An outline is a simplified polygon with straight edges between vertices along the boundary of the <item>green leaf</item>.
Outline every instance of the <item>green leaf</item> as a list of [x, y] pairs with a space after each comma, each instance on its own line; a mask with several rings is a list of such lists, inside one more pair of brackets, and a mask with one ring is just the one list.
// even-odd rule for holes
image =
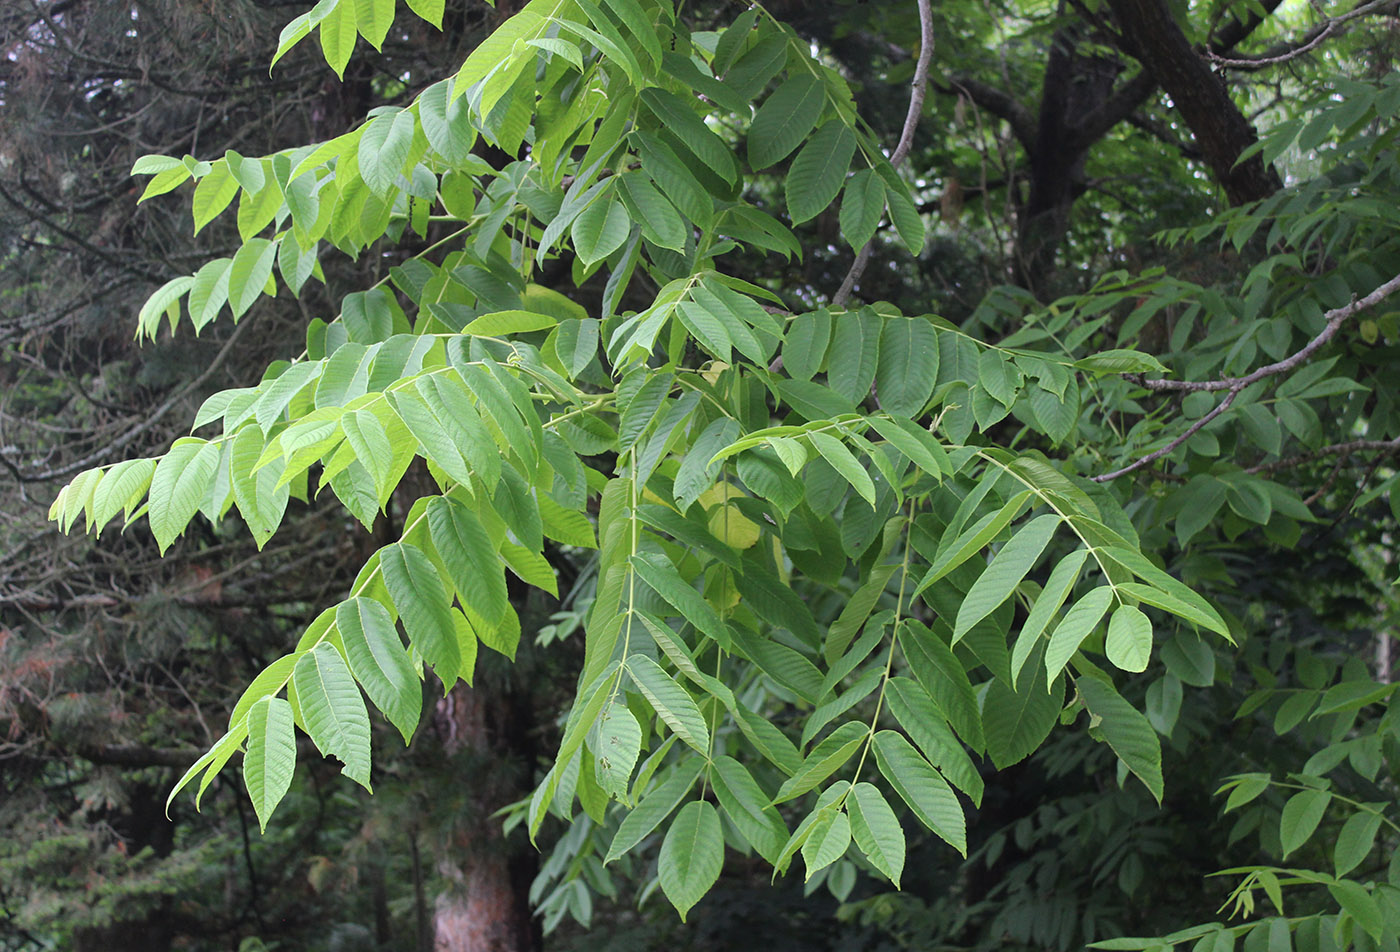
[[487, 314], [473, 320], [462, 329], [462, 333], [484, 337], [504, 337], [512, 334], [525, 333], [552, 328], [558, 323], [556, 319], [547, 315], [523, 310], [507, 310]]
[[445, 0], [406, 0], [408, 7], [417, 15], [439, 29], [442, 29], [442, 22], [445, 6]]
[[1307, 789], [1294, 794], [1285, 804], [1280, 817], [1280, 839], [1284, 858], [1306, 843], [1317, 829], [1332, 798], [1331, 792], [1324, 789]]
[[710, 777], [717, 799], [724, 812], [758, 853], [771, 863], [775, 862], [790, 835], [777, 810], [768, 804], [770, 799], [763, 791], [746, 768], [731, 756], [716, 757]]
[[1100, 374], [1143, 373], [1150, 372], [1166, 372], [1167, 368], [1150, 355], [1133, 350], [1120, 349], [1103, 351], [1074, 362], [1074, 366], [1078, 369]]
[[1358, 811], [1348, 817], [1337, 836], [1333, 851], [1335, 869], [1337, 877], [1343, 877], [1361, 864], [1371, 852], [1383, 818], [1378, 812]]
[[1272, 783], [1269, 774], [1259, 773], [1254, 773], [1231, 779], [1239, 781], [1232, 789], [1222, 812], [1227, 813], [1254, 800], [1268, 789]]
[[875, 503], [875, 487], [868, 473], [846, 446], [840, 441], [826, 433], [814, 431], [808, 433], [807, 437], [825, 460], [873, 507]]
[[893, 171], [885, 161], [878, 168], [884, 179], [884, 193], [890, 216], [901, 242], [911, 255], [917, 256], [922, 252], [926, 238], [926, 231], [923, 220], [909, 192], [908, 187]]
[[885, 188], [881, 179], [871, 169], [863, 169], [858, 171], [847, 181], [839, 215], [840, 229], [853, 249], [863, 248], [873, 238], [883, 213], [885, 204]]
[[1009, 355], [999, 350], [988, 348], [981, 353], [978, 363], [978, 382], [984, 391], [1005, 407], [1010, 407], [1014, 402], [1022, 381], [1022, 375]]
[[413, 664], [401, 641], [388, 610], [379, 601], [358, 596], [342, 602], [336, 609], [335, 628], [340, 635], [351, 672], [360, 683], [371, 700], [399, 730], [407, 745], [419, 721], [422, 707], [422, 688]]
[[396, 543], [383, 547], [379, 552], [382, 578], [412, 645], [434, 669], [444, 686], [444, 693], [454, 685], [461, 671], [462, 659], [447, 593], [434, 565], [421, 549], [409, 543]]
[[1145, 670], [1151, 653], [1152, 641], [1152, 627], [1150, 619], [1139, 609], [1130, 605], [1120, 605], [1111, 616], [1105, 646], [1109, 661], [1117, 667], [1125, 671], [1138, 672]]
[[1388, 923], [1387, 918], [1375, 896], [1359, 883], [1349, 880], [1343, 880], [1335, 883], [1327, 883], [1327, 889], [1345, 912], [1378, 943], [1386, 932]]
[[639, 754], [642, 740], [642, 729], [636, 718], [626, 705], [616, 703], [603, 710], [596, 728], [596, 740], [589, 746], [593, 749], [595, 777], [602, 790], [614, 799], [626, 799], [629, 782]]
[[824, 89], [819, 80], [809, 72], [800, 72], [787, 80], [764, 102], [755, 115], [749, 129], [747, 156], [751, 167], [756, 170], [767, 168], [792, 153], [814, 128], [822, 112], [825, 100]]
[[946, 451], [933, 434], [912, 421], [897, 418], [888, 420], [878, 416], [868, 417], [868, 422], [882, 437], [912, 461], [923, 473], [936, 476], [940, 474], [951, 475], [953, 468]]
[[343, 79], [345, 70], [355, 45], [358, 34], [353, 4], [350, 0], [341, 0], [319, 24], [319, 36], [324, 57], [339, 78]]
[[222, 212], [239, 192], [239, 186], [230, 169], [227, 160], [222, 159], [213, 163], [212, 169], [199, 182], [195, 189], [192, 204], [195, 234]]
[[1130, 593], [1148, 603], [1164, 609], [1232, 640], [1227, 626], [1216, 610], [1202, 597], [1189, 587], [1153, 564], [1139, 552], [1120, 546], [1111, 546], [1104, 549], [1107, 556], [1127, 568], [1150, 585], [1156, 592], [1144, 591], [1144, 587], [1131, 583]]
[[714, 884], [723, 866], [724, 848], [723, 834], [718, 814], [708, 801], [698, 800], [687, 803], [679, 812], [667, 832], [658, 859], [658, 878], [662, 890], [684, 920], [687, 913]]
[[165, 804], [167, 815], [171, 804], [178, 793], [198, 775], [204, 774], [196, 799], [197, 810], [204, 790], [227, 762], [241, 747], [248, 733], [248, 726], [246, 716], [233, 726], [204, 754], [193, 763], [171, 789]]
[[917, 682], [905, 677], [893, 677], [886, 684], [886, 700], [895, 719], [923, 754], [951, 783], [970, 797], [975, 805], [980, 805], [985, 785], [980, 773], [962, 744], [949, 728], [946, 717], [925, 689]]
[[1093, 718], [1098, 720], [1097, 730], [1131, 772], [1141, 779], [1160, 805], [1163, 793], [1160, 742], [1148, 719], [1120, 696], [1109, 683], [1087, 674], [1075, 682], [1080, 697]]
[[148, 518], [161, 554], [165, 552], [199, 509], [215, 477], [221, 456], [221, 445], [194, 438], [180, 438], [156, 465], [150, 484]]
[[839, 803], [844, 799], [850, 788], [850, 782], [842, 780], [834, 783], [820, 794], [815, 807], [799, 824], [779, 855], [775, 868], [777, 872], [785, 872], [791, 859], [809, 840], [818, 826], [825, 826], [833, 822], [839, 810]]
[[791, 322], [785, 336], [782, 353], [784, 371], [795, 380], [808, 381], [820, 370], [825, 362], [831, 337], [832, 319], [829, 310], [823, 309], [798, 315]]
[[1062, 521], [1058, 514], [1048, 513], [1037, 517], [1018, 530], [996, 555], [968, 592], [959, 609], [954, 627], [953, 642], [957, 642], [975, 625], [994, 611], [1012, 595], [1038, 559]]
[[432, 149], [452, 166], [459, 168], [468, 165], [477, 134], [471, 124], [468, 106], [464, 100], [451, 101], [451, 80], [443, 80], [428, 87], [418, 96], [418, 115], [424, 135]]
[[870, 783], [860, 782], [853, 786], [847, 802], [847, 810], [850, 816], [852, 831], [856, 844], [876, 868], [886, 875], [898, 889], [905, 859], [905, 840], [903, 831], [891, 807], [877, 788]]
[[636, 554], [629, 561], [633, 569], [642, 580], [676, 610], [676, 614], [690, 623], [707, 636], [722, 646], [728, 646], [730, 638], [723, 622], [714, 609], [691, 585], [682, 578], [676, 568], [668, 559]]
[[232, 258], [219, 258], [204, 265], [196, 273], [191, 287], [187, 304], [191, 322], [197, 333], [215, 318], [228, 299]]
[[976, 750], [984, 749], [984, 736], [977, 701], [966, 671], [949, 646], [926, 626], [911, 620], [905, 622], [899, 632], [899, 642], [913, 674], [961, 738]]
[[785, 183], [785, 194], [790, 220], [795, 224], [810, 220], [830, 206], [840, 192], [856, 148], [856, 138], [850, 128], [841, 119], [833, 119], [824, 124], [806, 144], [793, 162]]
[[874, 747], [877, 764], [882, 774], [922, 823], [965, 857], [967, 853], [965, 816], [956, 796], [943, 778], [908, 741], [903, 735], [886, 729], [875, 734]]
[[292, 681], [306, 731], [322, 754], [338, 758], [343, 764], [342, 773], [369, 789], [370, 785], [370, 729], [367, 711], [353, 677], [335, 648], [323, 641], [301, 656], [293, 670]]
[[704, 717], [687, 691], [673, 679], [651, 658], [641, 654], [634, 654], [627, 659], [626, 668], [633, 681], [659, 716], [683, 742], [703, 756], [709, 753], [709, 731]]
[[813, 789], [845, 764], [869, 736], [868, 725], [852, 721], [843, 724], [816, 745], [797, 770], [782, 786], [773, 800], [774, 805], [793, 799]]
[[609, 863], [627, 853], [653, 831], [679, 804], [693, 786], [705, 764], [698, 759], [692, 759], [676, 766], [664, 782], [640, 798], [637, 806], [628, 813], [619, 826], [603, 862]]
[[659, 192], [648, 177], [639, 172], [628, 172], [620, 177], [622, 196], [632, 215], [641, 226], [644, 237], [658, 246], [679, 252], [684, 252], [688, 232], [685, 223], [670, 201]]
[[395, 0], [355, 0], [357, 29], [376, 50], [380, 50], [384, 39], [393, 20], [394, 14]]
[[880, 345], [880, 337], [885, 320], [867, 308], [853, 314], [845, 314], [835, 320], [835, 333], [829, 358], [827, 375], [829, 387], [852, 403], [858, 404], [868, 396], [876, 375]]
[[938, 373], [939, 355], [936, 332], [930, 322], [921, 318], [894, 317], [886, 320], [880, 339], [878, 364], [875, 379], [875, 392], [882, 409], [895, 416], [914, 417], [920, 413], [932, 394]]
[[105, 472], [93, 491], [91, 523], [97, 527], [99, 537], [103, 526], [122, 508], [129, 512], [134, 508], [134, 502], [144, 496], [157, 466], [157, 461], [152, 459], [133, 459], [118, 463]]
[[1200, 609], [1198, 605], [1180, 598], [1174, 593], [1166, 592], [1154, 587], [1133, 582], [1123, 582], [1117, 586], [1121, 593], [1138, 599], [1145, 603], [1164, 610], [1228, 636], [1228, 630], [1212, 608], [1208, 614]]
[[931, 585], [952, 571], [989, 543], [1020, 514], [1021, 508], [1033, 494], [1033, 490], [1026, 490], [1013, 497], [997, 511], [987, 514], [951, 541], [942, 543], [928, 571], [920, 581], [913, 594], [917, 596]]
[[847, 813], [828, 808], [813, 824], [801, 849], [806, 871], [806, 880], [810, 880], [813, 875], [844, 856], [853, 840], [850, 818]]
[[358, 167], [362, 177], [373, 193], [383, 197], [397, 181], [407, 161], [415, 130], [414, 116], [410, 110], [400, 110], [391, 114], [383, 112], [365, 126], [358, 143]]
[[569, 229], [575, 252], [585, 265], [590, 265], [607, 257], [623, 245], [631, 230], [632, 224], [623, 205], [604, 192], [576, 217]]
[[1113, 589], [1106, 585], [1094, 589], [1077, 601], [1066, 613], [1051, 635], [1045, 654], [1045, 666], [1048, 679], [1052, 680], [1057, 677], [1078, 650], [1080, 645], [1098, 625], [1113, 601]]
[[190, 276], [182, 276], [170, 280], [150, 296], [143, 305], [138, 316], [138, 325], [152, 340], [158, 335], [161, 316], [166, 315], [173, 332], [179, 311], [179, 301], [191, 288], [195, 279]]
[[640, 99], [661, 121], [664, 128], [686, 147], [702, 167], [720, 176], [726, 183], [733, 185], [738, 177], [737, 163], [728, 145], [707, 124], [700, 114], [692, 106], [694, 99], [687, 99], [675, 93], [654, 86], [641, 90]]
[[1079, 548], [1056, 564], [1039, 596], [1032, 606], [1012, 649], [1011, 664], [1014, 685], [1045, 629], [1071, 593], [1088, 554], [1087, 549]]
[[429, 502], [426, 512], [432, 542], [447, 569], [464, 607], [490, 625], [496, 625], [502, 620], [510, 606], [503, 566], [487, 530], [474, 512], [454, 497], [438, 497]]
[[1048, 684], [1042, 665], [1034, 662], [1033, 677], [1013, 689], [999, 679], [993, 681], [987, 690], [982, 717], [988, 752], [998, 771], [1019, 762], [1039, 748], [1055, 725], [1064, 702], [1064, 686], [1058, 678]]
[[285, 700], [277, 697], [263, 697], [252, 705], [247, 714], [248, 746], [242, 765], [245, 785], [258, 818], [261, 832], [265, 833], [268, 820], [290, 786], [295, 767], [296, 749], [291, 705]]

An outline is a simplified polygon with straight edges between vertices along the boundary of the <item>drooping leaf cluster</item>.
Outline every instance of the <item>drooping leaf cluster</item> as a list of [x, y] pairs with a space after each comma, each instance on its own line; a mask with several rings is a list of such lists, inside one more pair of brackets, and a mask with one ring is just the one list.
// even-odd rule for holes
[[[512, 657], [523, 634], [506, 576], [558, 595], [551, 555], [596, 549], [576, 702], [563, 716], [559, 751], [517, 819], [534, 834], [551, 814], [580, 824], [574, 878], [604, 881], [604, 867], [659, 839], [658, 884], [683, 917], [719, 877], [727, 842], [785, 871], [800, 852], [808, 879], [854, 861], [900, 884], [909, 830], [921, 826], [966, 854], [965, 801], [980, 805], [985, 784], [973, 757], [1008, 768], [1040, 749], [1057, 724], [1086, 712], [1090, 733], [1160, 802], [1163, 687], [1144, 715], [1109, 671], [1144, 672], [1159, 641], [1177, 693], [1213, 663], [1210, 640], [1240, 630], [1159, 562], [1163, 536], [1184, 547], [1223, 510], [1227, 535], [1256, 527], [1291, 542], [1313, 515], [1292, 488], [1267, 478], [1271, 459], [1323, 447], [1326, 400], [1379, 439], [1395, 430], [1387, 397], [1363, 406], [1346, 395], [1375, 389], [1330, 362], [1186, 396], [1183, 419], [1154, 411], [1143, 381], [1177, 368], [1185, 380], [1244, 378], [1262, 357], [1284, 362], [1355, 298], [1382, 286], [1396, 251], [1391, 222], [1355, 226], [1356, 208], [1318, 184], [1218, 221], [1192, 238], [1223, 233], [1241, 249], [1266, 222], [1272, 254], [1227, 295], [1158, 273], [1107, 275], [1088, 292], [1043, 308], [1008, 290], [988, 296], [971, 327], [1011, 329], [986, 335], [885, 304], [791, 312], [781, 291], [732, 274], [725, 257], [741, 251], [801, 256], [792, 228], [836, 204], [840, 236], [856, 252], [878, 236], [918, 255], [926, 230], [910, 188], [856, 113], [849, 84], [786, 25], [753, 8], [717, 31], [692, 32], [665, 1], [531, 0], [445, 80], [337, 139], [260, 158], [146, 157], [147, 198], [192, 181], [196, 230], [236, 205], [241, 248], [163, 286], [141, 310], [140, 334], [243, 315], [265, 294], [302, 289], [330, 247], [353, 257], [412, 231], [431, 246], [308, 327], [304, 354], [271, 366], [259, 384], [214, 395], [170, 452], [80, 474], [53, 504], [63, 528], [145, 517], [163, 550], [196, 518], [241, 518], [261, 546], [277, 531], [289, 500], [329, 491], [367, 528], [418, 465], [436, 486], [408, 509], [399, 538], [371, 556], [350, 591], [243, 692], [222, 739], [180, 780], [203, 791], [240, 749], [247, 789], [264, 827], [292, 778], [298, 728], [360, 784], [371, 784], [369, 701], [409, 740], [419, 721], [422, 678], [470, 682], [480, 645]], [[337, 71], [357, 33], [377, 45], [394, 9], [378, 2], [364, 17], [326, 2], [287, 28], [279, 55], [314, 28]], [[1325, 127], [1373, 126], [1365, 158], [1393, 175], [1392, 85]], [[1104, 484], [1159, 450], [1179, 472], [1130, 507]], [[1173, 325], [1161, 361], [1134, 346], [1147, 325], [1169, 314]], [[542, 267], [568, 267], [588, 307], [539, 282]], [[1342, 884], [1337, 901], [1368, 932], [1371, 910]], [[1326, 252], [1327, 282], [1305, 281], [1307, 265], [1318, 242]], [[1256, 468], [1221, 452], [1222, 442], [1263, 457]], [[810, 606], [818, 598], [842, 603], [829, 622]], [[481, 141], [508, 158], [494, 165], [476, 154]]]

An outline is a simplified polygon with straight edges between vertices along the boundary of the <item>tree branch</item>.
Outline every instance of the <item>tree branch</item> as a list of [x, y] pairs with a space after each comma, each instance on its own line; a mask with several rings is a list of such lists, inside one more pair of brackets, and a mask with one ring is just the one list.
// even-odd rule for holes
[[973, 103], [1007, 122], [1016, 138], [1027, 151], [1033, 150], [1036, 139], [1036, 119], [1026, 107], [1009, 94], [998, 88], [969, 77], [958, 76], [953, 78], [949, 86], [935, 86], [939, 91], [948, 94], [960, 93], [967, 96]]
[[1388, 8], [1394, 10], [1397, 6], [1397, 0], [1373, 0], [1361, 4], [1344, 14], [1326, 19], [1309, 30], [1297, 40], [1277, 45], [1262, 55], [1231, 58], [1220, 55], [1214, 45], [1204, 53], [1208, 59], [1217, 65], [1233, 69], [1250, 71], [1284, 63], [1304, 55], [1320, 46], [1327, 38], [1345, 31], [1337, 29], [1352, 20], [1375, 13], [1382, 13]]
[[1400, 288], [1400, 275], [1397, 275], [1362, 298], [1355, 298], [1348, 304], [1325, 313], [1326, 325], [1316, 336], [1295, 353], [1285, 358], [1257, 369], [1244, 377], [1226, 378], [1214, 381], [1183, 381], [1159, 379], [1145, 379], [1137, 374], [1124, 374], [1130, 381], [1149, 390], [1197, 392], [1206, 391], [1238, 391], [1266, 377], [1289, 372], [1308, 360], [1315, 352], [1329, 341], [1348, 318], [1381, 302]]
[[1164, 123], [1150, 117], [1135, 113], [1129, 115], [1125, 120], [1131, 125], [1178, 152], [1183, 158], [1200, 161], [1203, 157], [1199, 149], [1175, 136], [1172, 130]]
[[1233, 403], [1239, 391], [1231, 391], [1218, 405], [1199, 419], [1184, 432], [1161, 448], [1140, 458], [1128, 465], [1109, 473], [1091, 477], [1092, 482], [1107, 482], [1135, 471], [1170, 453], [1226, 410]]
[[1086, 148], [1100, 139], [1119, 123], [1128, 119], [1158, 88], [1157, 80], [1145, 67], [1116, 90], [1109, 99], [1086, 115], [1073, 129], [1074, 137]]
[[1339, 454], [1344, 458], [1354, 453], [1364, 451], [1375, 451], [1392, 452], [1400, 450], [1400, 437], [1392, 440], [1368, 440], [1362, 439], [1325, 446], [1310, 452], [1267, 463], [1261, 464], [1245, 469], [1245, 473], [1270, 473], [1315, 461], [1334, 454]]
[[[891, 165], [897, 169], [911, 151], [914, 136], [926, 96], [928, 83], [928, 75], [934, 43], [931, 0], [918, 0], [921, 32], [919, 52], [912, 83], [909, 105], [900, 138], [890, 159]], [[862, 247], [836, 294], [832, 297], [832, 305], [838, 307], [844, 306], [869, 261], [873, 239]]]
[[1257, 369], [1246, 376], [1206, 382], [1145, 380], [1138, 375], [1124, 374], [1125, 378], [1150, 390], [1200, 392], [1227, 391], [1225, 398], [1180, 435], [1161, 448], [1109, 473], [1091, 477], [1094, 482], [1107, 482], [1132, 472], [1170, 453], [1228, 408], [1245, 388], [1270, 376], [1289, 372], [1301, 365], [1333, 337], [1340, 326], [1347, 318], [1380, 302], [1400, 288], [1400, 274], [1365, 296], [1326, 313], [1327, 320], [1324, 329], [1298, 351], [1284, 359]]

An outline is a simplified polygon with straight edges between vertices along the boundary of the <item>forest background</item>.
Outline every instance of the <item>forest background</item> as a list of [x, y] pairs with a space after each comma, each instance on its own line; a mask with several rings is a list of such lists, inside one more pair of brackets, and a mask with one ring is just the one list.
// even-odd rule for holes
[[[1220, 610], [1233, 642], [1161, 615], [1153, 661], [1115, 683], [1160, 739], [1160, 792], [1135, 779], [1068, 697], [1066, 722], [1019, 750], [977, 756], [963, 785], [966, 859], [936, 835], [910, 839], [901, 892], [855, 851], [804, 882], [733, 850], [716, 885], [681, 924], [657, 888], [656, 842], [621, 867], [600, 865], [587, 821], [545, 824], [538, 853], [519, 822], [505, 834], [495, 811], [526, 799], [552, 761], [580, 667], [596, 554], [584, 546], [550, 544], [560, 598], [510, 582], [522, 634], [514, 662], [483, 650], [472, 686], [423, 695], [428, 716], [406, 750], [376, 722], [375, 796], [353, 786], [306, 744], [294, 783], [264, 834], [232, 768], [211, 785], [199, 813], [187, 796], [164, 810], [173, 783], [218, 736], [237, 693], [350, 588], [366, 559], [400, 533], [414, 496], [393, 496], [368, 532], [329, 498], [293, 503], [271, 543], [198, 519], [163, 558], [148, 529], [64, 535], [45, 518], [60, 487], [85, 469], [166, 451], [212, 392], [255, 384], [268, 366], [303, 350], [309, 325], [442, 239], [434, 222], [354, 256], [326, 250], [317, 279], [194, 331], [189, 322], [134, 340], [141, 305], [158, 288], [245, 244], [231, 213], [191, 235], [188, 187], [137, 205], [147, 180], [130, 175], [142, 155], [259, 156], [345, 134], [378, 107], [402, 105], [457, 68], [520, 5], [447, 2], [438, 28], [400, 8], [376, 52], [362, 39], [337, 79], [310, 40], [267, 67], [281, 30], [305, 5], [281, 2], [21, 0], [0, 11], [0, 659], [0, 947], [8, 949], [468, 949], [488, 922], [505, 948], [831, 947], [1072, 949], [1102, 939], [1117, 947], [1394, 948], [1400, 933], [1396, 813], [1397, 717], [1392, 711], [1390, 638], [1396, 621], [1397, 314], [1383, 299], [1400, 265], [1396, 2], [1312, 7], [1283, 3], [945, 3], [924, 17], [910, 0], [768, 4], [765, 11], [849, 83], [862, 128], [889, 153], [911, 132], [900, 172], [909, 205], [892, 197], [855, 295], [944, 319], [973, 338], [1012, 347], [1043, 324], [1071, 359], [1128, 346], [1162, 360], [1180, 381], [1228, 381], [1178, 393], [1091, 364], [1047, 407], [1041, 385], [1016, 381], [999, 414], [976, 377], [934, 397], [956, 440], [1040, 450], [1087, 489], [1106, 475], [1146, 552]], [[723, 267], [777, 295], [780, 313], [803, 314], [845, 298], [861, 217], [850, 202], [798, 213], [780, 164], [747, 180], [747, 197], [781, 224], [742, 231]], [[559, 257], [534, 278], [596, 310], [609, 292]], [[744, 4], [686, 3], [680, 19], [693, 37], [731, 27]], [[933, 54], [916, 124], [904, 121], [922, 50]], [[811, 614], [825, 629], [848, 603], [811, 589]], [[479, 161], [500, 171], [520, 154], [481, 142]], [[811, 706], [779, 685], [774, 710]], [[1050, 559], [1026, 584], [1049, 585]], [[646, 309], [640, 290], [618, 312]]]

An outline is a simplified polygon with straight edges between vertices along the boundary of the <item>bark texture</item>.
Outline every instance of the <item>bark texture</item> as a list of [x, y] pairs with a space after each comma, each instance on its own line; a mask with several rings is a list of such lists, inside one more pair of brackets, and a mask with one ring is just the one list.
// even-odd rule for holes
[[1222, 80], [1193, 48], [1164, 0], [1110, 0], [1109, 4], [1119, 28], [1125, 50], [1140, 61], [1172, 99], [1174, 105], [1191, 130], [1201, 152], [1232, 206], [1268, 197], [1282, 186], [1275, 172], [1256, 155], [1236, 164], [1242, 152], [1258, 139], [1253, 126], [1236, 105]]
[[511, 790], [513, 771], [493, 769], [503, 758], [520, 755], [504, 725], [493, 721], [509, 708], [509, 699], [495, 697], [483, 684], [473, 688], [460, 681], [436, 706], [433, 725], [447, 755], [471, 773], [460, 780], [468, 789], [473, 809], [453, 831], [451, 847], [439, 864], [438, 871], [450, 885], [435, 899], [433, 952], [531, 952], [537, 945], [528, 896], [533, 865], [512, 857], [497, 820], [490, 818], [495, 809], [519, 793]]

